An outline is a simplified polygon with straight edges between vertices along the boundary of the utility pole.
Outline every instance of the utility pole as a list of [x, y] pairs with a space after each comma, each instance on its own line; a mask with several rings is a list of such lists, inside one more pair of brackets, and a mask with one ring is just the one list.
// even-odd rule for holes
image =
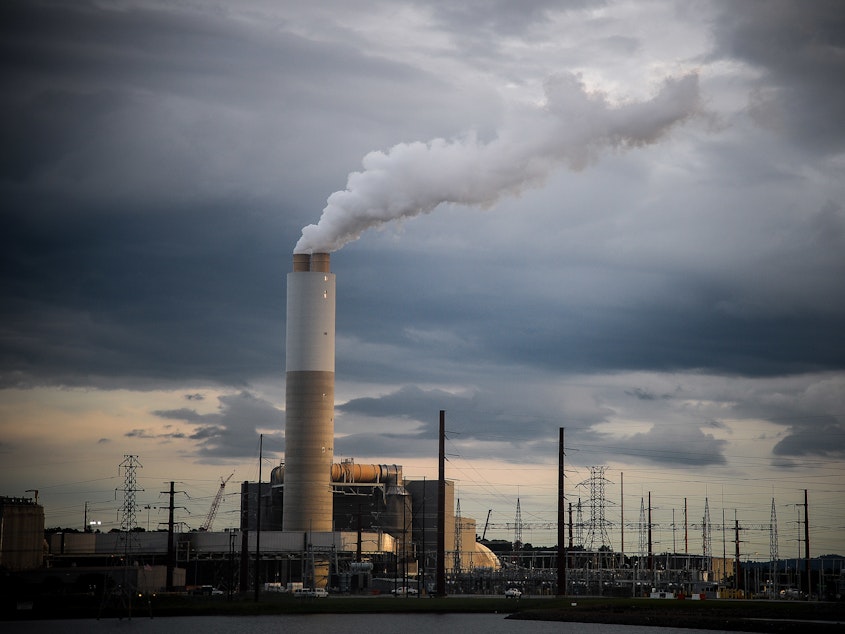
[[566, 566], [567, 552], [565, 544], [565, 507], [564, 484], [564, 427], [559, 428], [559, 456], [558, 479], [557, 532], [558, 555], [557, 560], [557, 594], [560, 596], [566, 596]]
[[356, 562], [362, 562], [362, 506], [359, 502], [358, 506], [357, 519], [357, 532], [356, 555]]
[[736, 519], [736, 509], [735, 511], [735, 581], [734, 586], [737, 590], [741, 589], [740, 550], [739, 528], [738, 519]]
[[426, 497], [427, 485], [424, 476], [423, 481], [422, 510], [421, 517], [422, 517], [421, 526], [421, 551], [422, 555], [420, 560], [422, 565], [418, 579], [418, 596], [422, 598], [424, 590], [427, 593], [427, 587], [425, 583], [428, 567], [428, 554], [426, 548], [427, 518], [426, 513]]
[[249, 579], [248, 576], [249, 554], [248, 548], [249, 522], [249, 481], [244, 481], [242, 485], [241, 506], [241, 548], [240, 571], [239, 579], [240, 593], [245, 594], [248, 590]]
[[677, 553], [676, 536], [676, 530], [675, 509], [673, 506], [672, 511], [672, 525], [671, 523], [672, 531], [672, 545], [673, 553]]
[[810, 550], [809, 529], [808, 506], [808, 490], [804, 489], [804, 514], [805, 558], [805, 569], [807, 580], [807, 599], [811, 597], [812, 586], [811, 581], [811, 569]]
[[176, 561], [176, 556], [174, 542], [174, 503], [175, 491], [174, 482], [171, 480], [169, 489], [168, 522], [167, 553], [166, 566], [166, 578], [165, 585], [168, 592], [173, 592], [173, 578]]
[[440, 597], [446, 597], [445, 558], [445, 435], [445, 410], [440, 410], [439, 431], [439, 454], [438, 487], [437, 528], [437, 551], [436, 574], [436, 595]]
[[727, 570], [726, 563], [727, 557], [726, 552], [726, 522], [725, 515], [724, 502], [723, 501], [722, 516], [722, 537], [723, 547], [722, 570], [722, 579], [726, 582]]
[[[254, 573], [254, 599], [257, 603], [259, 599], [260, 561], [261, 561], [260, 548], [261, 518], [261, 491], [263, 448], [263, 435], [261, 433], [259, 447], [259, 471], [257, 489], [256, 531], [256, 559]], [[312, 586], [316, 589], [316, 583]]]
[[648, 497], [648, 514], [647, 531], [648, 553], [648, 569], [653, 572], [654, 568], [654, 558], [652, 538], [652, 516], [651, 493], [649, 490]]
[[624, 472], [620, 472], [620, 549], [620, 553], [622, 560], [621, 562], [624, 566], [625, 560], [625, 545], [624, 538], [625, 532], [624, 509]]
[[[174, 586], [173, 581], [173, 576], [176, 565], [176, 551], [174, 543], [174, 529], [175, 525], [174, 516], [175, 507], [174, 503], [175, 493], [175, 484], [172, 480], [169, 487], [169, 491], [162, 491], [161, 494], [169, 494], [167, 531], [168, 535], [167, 540], [166, 575], [165, 586], [168, 591], [173, 591]], [[184, 493], [184, 491], [179, 491], [179, 493]]]

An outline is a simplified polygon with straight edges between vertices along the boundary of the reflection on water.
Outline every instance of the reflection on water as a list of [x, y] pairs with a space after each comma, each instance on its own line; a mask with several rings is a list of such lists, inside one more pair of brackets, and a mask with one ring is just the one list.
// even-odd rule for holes
[[90, 632], [131, 632], [135, 634], [169, 634], [175, 632], [201, 632], [205, 634], [244, 634], [313, 633], [336, 634], [342, 632], [365, 632], [369, 634], [413, 634], [422, 633], [448, 634], [456, 631], [462, 634], [538, 633], [619, 634], [693, 634], [714, 633], [709, 630], [700, 630], [636, 626], [507, 620], [502, 614], [321, 614], [317, 615], [244, 616], [232, 617], [221, 616], [148, 618], [88, 620], [57, 620], [1, 623], [4, 634], [42, 634], [60, 632], [72, 632], [84, 634]]

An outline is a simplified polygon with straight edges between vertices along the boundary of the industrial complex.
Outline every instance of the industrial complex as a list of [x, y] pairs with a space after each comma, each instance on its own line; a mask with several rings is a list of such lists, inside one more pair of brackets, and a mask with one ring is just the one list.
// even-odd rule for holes
[[[475, 519], [461, 516], [452, 483], [443, 474], [436, 480], [405, 479], [401, 465], [358, 463], [352, 459], [334, 460], [335, 282], [328, 253], [296, 253], [287, 279], [285, 459], [262, 481], [241, 483], [239, 528], [214, 532], [213, 520], [219, 496], [200, 530], [182, 532], [173, 520], [174, 498], [172, 483], [167, 528], [151, 532], [138, 529], [134, 496], [134, 456], [126, 456], [122, 530], [104, 533], [89, 525], [82, 531], [53, 532], [45, 537], [44, 512], [36, 498], [0, 497], [0, 570], [14, 582], [19, 599], [40, 592], [107, 594], [117, 588], [131, 588], [139, 593], [178, 592], [233, 594], [306, 590], [344, 593], [451, 594], [555, 594], [710, 598], [761, 595], [777, 598], [791, 593], [820, 596], [841, 593], [842, 560], [830, 569], [804, 562], [782, 562], [775, 551], [766, 567], [741, 564], [739, 555], [716, 557], [709, 546], [707, 517], [702, 528], [702, 553], [654, 552], [645, 529], [651, 521], [642, 516], [638, 553], [614, 551], [607, 540], [601, 487], [591, 488], [590, 517], [573, 519], [571, 504], [559, 528], [568, 527], [565, 539], [549, 550], [523, 549], [517, 520], [513, 542], [487, 541]], [[602, 471], [597, 467], [593, 477], [600, 483]]]

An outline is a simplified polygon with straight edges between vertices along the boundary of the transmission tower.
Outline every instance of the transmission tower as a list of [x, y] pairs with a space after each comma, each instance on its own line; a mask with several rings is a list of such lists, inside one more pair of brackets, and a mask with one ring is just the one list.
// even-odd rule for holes
[[639, 544], [639, 554], [641, 557], [645, 557], [647, 553], [647, 541], [646, 518], [644, 502], [644, 498], [641, 497], [641, 504], [638, 530]]
[[581, 498], [579, 498], [576, 507], [576, 537], [575, 535], [576, 543], [583, 548], [584, 542], [583, 529], [584, 525], [583, 520], [583, 511]]
[[772, 499], [770, 523], [770, 578], [772, 581], [772, 595], [777, 596], [778, 589], [777, 586], [777, 568], [779, 556], [778, 541], [778, 533], [776, 509], [774, 496]]
[[704, 514], [702, 522], [702, 548], [703, 556], [708, 563], [708, 568], [710, 570], [709, 561], [712, 556], [711, 526], [709, 506], [709, 502], [708, 498], [705, 498], [705, 503]]
[[461, 573], [461, 554], [462, 546], [461, 542], [462, 532], [462, 522], [460, 504], [460, 499], [457, 500], [455, 519], [455, 547], [453, 568], [455, 573]]
[[779, 559], [778, 543], [778, 534], [777, 519], [775, 503], [775, 499], [772, 498], [770, 525], [770, 561], [775, 562]]
[[121, 508], [121, 531], [128, 533], [132, 531], [137, 525], [136, 518], [136, 492], [144, 490], [137, 488], [136, 475], [137, 468], [142, 467], [138, 461], [138, 456], [134, 455], [124, 455], [124, 460], [118, 467], [123, 470], [124, 477], [123, 496], [123, 504]]
[[605, 483], [609, 481], [604, 477], [607, 466], [590, 466], [590, 477], [587, 482], [590, 493], [588, 504], [590, 515], [588, 526], [587, 539], [585, 544], [586, 550], [594, 550], [602, 546], [611, 547], [608, 531], [609, 522], [605, 518], [605, 508], [606, 504], [605, 491]]
[[521, 514], [520, 499], [517, 498], [515, 521], [514, 542], [513, 547], [515, 551], [520, 551], [523, 545], [522, 538], [522, 532], [523, 526]]
[[[142, 466], [138, 461], [138, 456], [125, 454], [123, 462], [119, 466], [119, 470], [123, 471], [124, 478], [123, 495], [123, 504], [121, 508], [121, 537], [124, 548], [124, 557], [122, 575], [116, 588], [106, 593], [104, 586], [103, 599], [100, 608], [101, 612], [110, 603], [116, 604], [121, 610], [126, 609], [131, 616], [133, 596], [138, 592], [138, 586], [141, 581], [139, 576], [133, 581], [128, 574], [128, 569], [134, 565], [131, 559], [133, 550], [140, 551], [140, 547], [137, 541], [137, 534], [132, 531], [137, 526], [136, 515], [136, 493], [144, 490], [137, 487], [136, 470]], [[146, 567], [139, 567], [138, 575], [144, 575]], [[152, 617], [150, 600], [148, 596], [147, 605]]]

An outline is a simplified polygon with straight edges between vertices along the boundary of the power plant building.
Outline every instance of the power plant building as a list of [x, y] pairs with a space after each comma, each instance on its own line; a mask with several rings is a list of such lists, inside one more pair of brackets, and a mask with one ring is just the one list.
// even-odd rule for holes
[[[436, 547], [436, 482], [405, 482], [400, 465], [358, 464], [351, 460], [333, 463], [334, 412], [336, 280], [330, 269], [330, 255], [326, 253], [294, 253], [293, 269], [287, 276], [286, 339], [286, 395], [285, 462], [272, 471], [269, 491], [261, 490], [262, 512], [260, 527], [310, 535], [322, 532], [360, 530], [385, 532], [397, 539], [398, 557], [406, 559], [413, 553], [412, 543], [425, 544], [423, 559], [428, 561], [430, 551], [432, 569]], [[446, 546], [453, 549], [459, 537], [455, 531], [453, 486], [447, 488]], [[426, 499], [432, 506], [424, 508]]]

